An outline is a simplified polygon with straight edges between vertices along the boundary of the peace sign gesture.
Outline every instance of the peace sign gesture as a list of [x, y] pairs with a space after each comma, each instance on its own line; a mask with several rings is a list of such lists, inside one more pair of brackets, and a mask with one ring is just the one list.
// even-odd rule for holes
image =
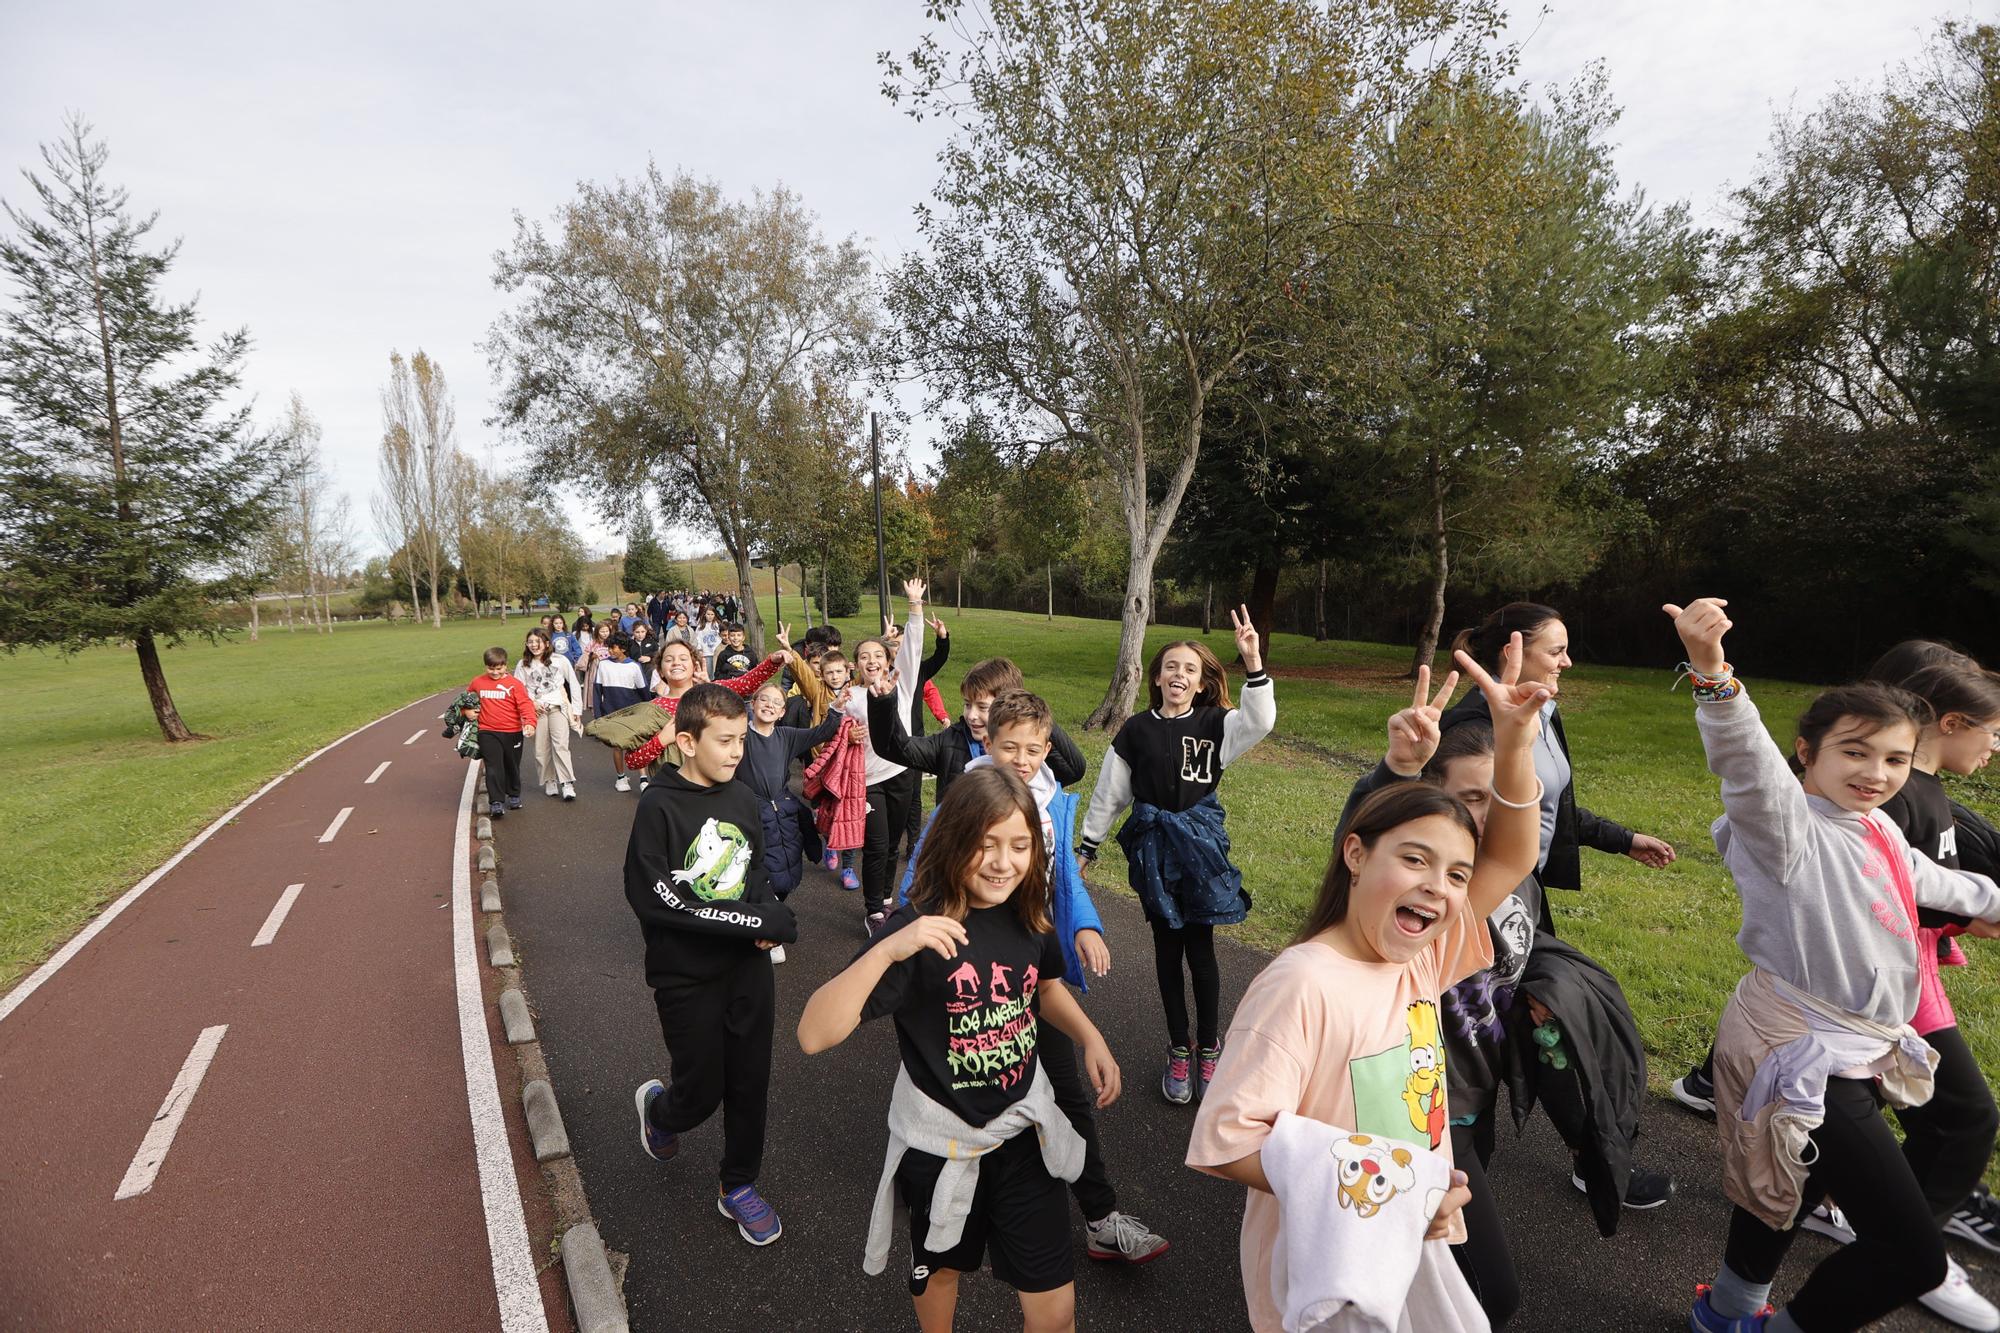
[[1419, 667], [1411, 706], [1393, 715], [1387, 724], [1389, 744], [1384, 761], [1393, 772], [1405, 778], [1418, 776], [1437, 748], [1441, 739], [1440, 724], [1444, 706], [1449, 700], [1458, 682], [1458, 671], [1449, 672], [1434, 698], [1429, 691], [1431, 668], [1427, 665]]
[[1246, 603], [1229, 612], [1237, 650], [1247, 672], [1255, 673], [1262, 669], [1261, 648], [1260, 640]]
[[939, 616], [926, 620], [937, 639], [942, 640], [949, 638], [949, 630], [945, 622]]
[[792, 642], [789, 631], [789, 624], [785, 622], [780, 622], [777, 628], [777, 633], [781, 646], [789, 648]]
[[1496, 753], [1509, 748], [1527, 749], [1540, 729], [1540, 706], [1553, 695], [1545, 684], [1518, 684], [1522, 660], [1522, 634], [1514, 632], [1503, 650], [1501, 672], [1498, 680], [1462, 649], [1453, 654], [1460, 670], [1477, 683], [1488, 703], [1494, 730]]

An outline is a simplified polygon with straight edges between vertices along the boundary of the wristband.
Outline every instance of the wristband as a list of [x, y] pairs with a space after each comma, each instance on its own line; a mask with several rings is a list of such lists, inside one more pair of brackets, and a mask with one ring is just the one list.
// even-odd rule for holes
[[1741, 686], [1734, 676], [1732, 666], [1725, 662], [1720, 674], [1710, 674], [1698, 670], [1690, 663], [1683, 661], [1679, 667], [1680, 674], [1670, 688], [1677, 688], [1680, 678], [1690, 680], [1692, 697], [1699, 703], [1713, 703], [1731, 701], [1741, 693]]
[[1495, 803], [1507, 808], [1519, 810], [1538, 808], [1545, 793], [1545, 787], [1538, 776], [1536, 792], [1529, 801], [1522, 803], [1513, 802], [1505, 798], [1495, 789], [1490, 789], [1490, 796]]

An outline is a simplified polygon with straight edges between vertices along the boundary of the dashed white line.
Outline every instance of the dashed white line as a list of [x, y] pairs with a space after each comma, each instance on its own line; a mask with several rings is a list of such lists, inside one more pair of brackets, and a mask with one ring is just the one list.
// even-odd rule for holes
[[300, 883], [293, 883], [285, 889], [252, 942], [251, 947], [262, 947], [271, 943], [304, 885]]
[[353, 811], [353, 807], [343, 807], [335, 817], [318, 840], [322, 844], [331, 842], [336, 836], [347, 819]]
[[429, 733], [428, 729], [420, 730], [413, 734], [401, 744], [405, 746], [410, 745], [421, 739]]
[[385, 760], [377, 766], [365, 780], [364, 785], [373, 785], [391, 765], [391, 761]]
[[114, 1196], [114, 1201], [126, 1199], [149, 1191], [227, 1029], [227, 1024], [204, 1028], [180, 1069], [165, 1099], [147, 1131]]

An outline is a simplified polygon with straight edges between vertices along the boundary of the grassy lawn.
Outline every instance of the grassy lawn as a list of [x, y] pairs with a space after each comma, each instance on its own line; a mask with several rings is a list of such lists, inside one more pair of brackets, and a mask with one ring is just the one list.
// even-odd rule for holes
[[[0, 688], [17, 704], [10, 746], [18, 781], [0, 795], [0, 822], [15, 840], [0, 874], [0, 987], [12, 981], [229, 805], [313, 749], [378, 715], [470, 676], [488, 642], [517, 643], [523, 626], [489, 621], [426, 626], [372, 624], [342, 628], [331, 637], [266, 629], [262, 641], [186, 646], [166, 653], [167, 672], [185, 718], [211, 740], [172, 750], [157, 738], [131, 653], [101, 649], [66, 661], [34, 653], [0, 660]], [[1604, 961], [1623, 982], [1655, 1057], [1654, 1080], [1662, 1085], [1705, 1048], [1725, 996], [1745, 966], [1734, 944], [1737, 904], [1706, 829], [1719, 810], [1715, 781], [1706, 772], [1686, 692], [1669, 693], [1670, 671], [1580, 668], [1564, 679], [1564, 714], [1586, 807], [1675, 843], [1681, 860], [1655, 872], [1626, 859], [1585, 853], [1585, 892], [1552, 894], [1561, 932]], [[1408, 702], [1404, 648], [1279, 636], [1272, 649], [1280, 715], [1276, 734], [1232, 769], [1223, 789], [1236, 851], [1256, 906], [1239, 935], [1267, 948], [1283, 945], [1318, 889], [1334, 819], [1353, 779], [1379, 755], [1386, 716]], [[975, 659], [1000, 652], [1014, 657], [1071, 730], [1100, 698], [1116, 640], [1116, 624], [1011, 613], [943, 610], [958, 642], [939, 685], [955, 714], [957, 679]], [[1973, 965], [1947, 974], [1966, 1031], [1987, 1068], [2000, 1069], [2000, 966], [1989, 947], [1972, 946]], [[1768, 720], [1784, 738], [1809, 689], [1747, 676]], [[1990, 814], [2000, 813], [2000, 785], [1958, 781], [1957, 794]], [[1115, 842], [1093, 877], [1101, 892], [1125, 891]], [[878, 627], [871, 599], [860, 616], [837, 622], [851, 641]], [[1095, 769], [1108, 738], [1077, 734]], [[783, 606], [797, 634], [804, 621], [790, 588]], [[1188, 632], [1156, 628], [1148, 648]], [[1229, 635], [1217, 631], [1209, 642], [1226, 655]]]

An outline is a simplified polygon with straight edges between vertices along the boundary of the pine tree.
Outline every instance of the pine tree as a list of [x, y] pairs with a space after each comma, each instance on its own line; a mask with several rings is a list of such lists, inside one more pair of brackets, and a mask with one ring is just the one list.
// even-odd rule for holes
[[629, 535], [623, 568], [623, 583], [626, 590], [644, 595], [667, 589], [673, 577], [665, 551], [658, 543], [650, 514], [644, 505], [639, 505]]
[[0, 241], [0, 272], [12, 281], [13, 299], [0, 314], [0, 646], [52, 646], [67, 654], [100, 642], [132, 644], [162, 734], [169, 742], [195, 739], [174, 706], [158, 651], [192, 633], [212, 639], [222, 632], [217, 604], [244, 594], [229, 558], [259, 536], [271, 520], [284, 471], [279, 452], [251, 428], [248, 406], [226, 410], [222, 401], [236, 390], [249, 334], [235, 329], [205, 347], [198, 341], [195, 302], [170, 303], [160, 290], [179, 247], [143, 248], [158, 216], [132, 217], [125, 192], [103, 179], [107, 150], [81, 118], [71, 118], [62, 141], [41, 149], [46, 175], [26, 174], [40, 204], [39, 214], [2, 204], [16, 234]]

